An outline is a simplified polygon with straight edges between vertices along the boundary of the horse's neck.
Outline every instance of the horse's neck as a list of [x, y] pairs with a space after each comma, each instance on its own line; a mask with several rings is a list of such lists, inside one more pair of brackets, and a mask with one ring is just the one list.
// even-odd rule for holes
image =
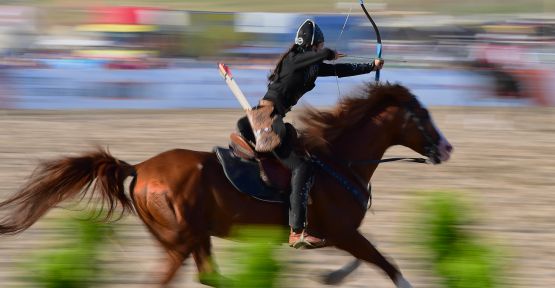
[[368, 164], [353, 165], [352, 169], [366, 181], [369, 181], [378, 165], [377, 163], [372, 163], [372, 160], [380, 160], [387, 149], [395, 144], [395, 132], [399, 130], [399, 125], [394, 113], [390, 111], [384, 111], [371, 118], [371, 123], [362, 125], [365, 128], [357, 129], [353, 129], [338, 138], [332, 150], [337, 157], [343, 160], [361, 163], [366, 161]]

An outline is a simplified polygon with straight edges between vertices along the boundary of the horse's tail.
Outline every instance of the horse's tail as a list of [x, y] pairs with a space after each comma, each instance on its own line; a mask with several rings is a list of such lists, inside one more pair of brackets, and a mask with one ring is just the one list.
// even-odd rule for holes
[[[63, 201], [80, 195], [80, 201], [86, 196], [101, 196], [103, 209], [107, 203], [106, 220], [110, 219], [119, 202], [123, 209], [122, 214], [126, 212], [134, 212], [132, 201], [124, 192], [124, 180], [129, 176], [136, 176], [135, 168], [131, 165], [115, 158], [106, 150], [98, 147], [96, 150], [77, 157], [67, 157], [41, 163], [20, 191], [5, 201], [0, 202], [0, 209], [8, 208], [8, 214], [0, 218], [0, 235], [7, 234], [16, 234], [25, 230], [33, 224], [51, 208]], [[131, 187], [135, 181], [134, 177]]]

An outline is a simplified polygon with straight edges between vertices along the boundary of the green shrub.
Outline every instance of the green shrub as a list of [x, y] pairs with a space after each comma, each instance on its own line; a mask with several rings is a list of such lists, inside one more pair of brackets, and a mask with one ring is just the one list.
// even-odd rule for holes
[[418, 229], [417, 236], [421, 245], [430, 257], [434, 270], [442, 279], [446, 287], [453, 288], [487, 288], [500, 287], [501, 271], [499, 256], [495, 249], [464, 227], [473, 221], [473, 216], [468, 204], [461, 200], [455, 193], [436, 191], [427, 194], [419, 207], [419, 222], [415, 225]]
[[63, 242], [46, 250], [39, 250], [31, 255], [29, 261], [22, 267], [30, 274], [25, 278], [33, 283], [35, 287], [58, 288], [80, 288], [93, 287], [95, 282], [98, 282], [99, 275], [102, 271], [99, 259], [99, 255], [102, 247], [105, 244], [107, 236], [111, 234], [112, 229], [110, 224], [106, 224], [88, 219], [78, 219], [73, 217], [71, 218], [63, 218], [55, 222], [56, 226], [62, 227], [56, 235], [56, 240], [62, 238]]
[[276, 249], [287, 236], [286, 231], [279, 227], [261, 226], [244, 226], [235, 230], [234, 235], [234, 239], [244, 243], [238, 244], [233, 247], [231, 253], [235, 256], [232, 263], [236, 269], [235, 273], [232, 276], [230, 286], [241, 288], [277, 287], [278, 276], [283, 267], [274, 257], [274, 253]]

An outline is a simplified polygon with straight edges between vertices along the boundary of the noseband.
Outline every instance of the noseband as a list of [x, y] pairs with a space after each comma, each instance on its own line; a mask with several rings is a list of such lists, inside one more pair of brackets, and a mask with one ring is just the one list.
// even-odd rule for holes
[[441, 163], [440, 154], [438, 145], [440, 140], [435, 141], [424, 127], [423, 122], [425, 120], [429, 120], [429, 114], [426, 114], [426, 117], [424, 119], [418, 116], [415, 111], [419, 106], [419, 102], [414, 96], [411, 100], [404, 105], [405, 111], [404, 121], [402, 130], [404, 131], [409, 122], [413, 121], [416, 126], [416, 128], [420, 131], [426, 142], [424, 149], [424, 154], [434, 163]]

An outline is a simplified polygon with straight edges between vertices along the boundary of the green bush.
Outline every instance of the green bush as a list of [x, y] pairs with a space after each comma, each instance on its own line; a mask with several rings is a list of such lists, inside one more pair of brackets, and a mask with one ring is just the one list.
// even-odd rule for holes
[[232, 275], [230, 286], [241, 288], [277, 287], [278, 277], [283, 267], [274, 257], [274, 252], [287, 236], [286, 231], [279, 227], [261, 226], [244, 226], [235, 230], [233, 238], [243, 243], [234, 246], [231, 252], [234, 260], [232, 263], [236, 269], [235, 273]]
[[500, 287], [501, 269], [498, 252], [479, 237], [464, 227], [473, 222], [472, 212], [467, 204], [453, 193], [436, 191], [426, 195], [419, 207], [419, 222], [415, 225], [418, 229], [417, 236], [421, 245], [430, 257], [434, 270], [442, 279], [446, 287], [453, 288], [487, 288]]
[[30, 274], [25, 278], [33, 282], [34, 287], [57, 288], [80, 288], [93, 287], [95, 282], [98, 282], [99, 275], [102, 271], [99, 259], [99, 255], [102, 247], [105, 244], [107, 236], [111, 234], [112, 229], [110, 224], [106, 224], [88, 219], [79, 219], [73, 218], [63, 218], [54, 223], [62, 227], [56, 235], [56, 240], [62, 238], [63, 242], [53, 247], [49, 247], [48, 250], [41, 250], [36, 252], [31, 255], [30, 260], [22, 267]]

